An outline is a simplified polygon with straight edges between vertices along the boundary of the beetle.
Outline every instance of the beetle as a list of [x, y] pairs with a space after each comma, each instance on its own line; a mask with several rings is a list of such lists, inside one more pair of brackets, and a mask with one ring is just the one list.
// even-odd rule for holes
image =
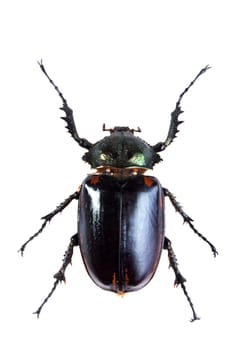
[[109, 131], [110, 135], [93, 144], [86, 139], [79, 136], [74, 121], [73, 112], [63, 95], [48, 74], [41, 60], [38, 65], [60, 97], [63, 104], [60, 109], [64, 111], [65, 116], [61, 117], [66, 123], [66, 127], [73, 138], [79, 145], [87, 150], [82, 159], [96, 171], [92, 174], [87, 176], [79, 188], [52, 211], [42, 218], [43, 222], [39, 230], [22, 245], [19, 251], [23, 255], [26, 245], [40, 234], [51, 220], [74, 200], [78, 200], [78, 226], [77, 233], [71, 238], [60, 269], [54, 276], [55, 282], [50, 292], [35, 312], [39, 316], [42, 309], [54, 292], [60, 282], [65, 281], [65, 273], [67, 266], [71, 263], [74, 247], [79, 246], [84, 264], [91, 279], [101, 288], [120, 294], [141, 289], [152, 279], [158, 266], [162, 250], [167, 250], [169, 263], [175, 274], [175, 286], [180, 285], [192, 311], [192, 322], [199, 319], [185, 285], [186, 280], [181, 274], [171, 242], [165, 235], [164, 228], [165, 197], [168, 197], [175, 209], [192, 230], [196, 234], [210, 246], [215, 257], [218, 253], [214, 245], [196, 229], [190, 216], [185, 213], [175, 196], [154, 177], [145, 175], [146, 171], [162, 160], [159, 153], [163, 151], [173, 142], [177, 135], [179, 126], [183, 121], [178, 119], [182, 112], [180, 104], [183, 97], [200, 76], [208, 70], [209, 66], [203, 68], [179, 96], [172, 114], [168, 134], [164, 142], [159, 142], [152, 146], [133, 134], [141, 131], [139, 127], [135, 129], [118, 126], [108, 129], [103, 124], [103, 131]]

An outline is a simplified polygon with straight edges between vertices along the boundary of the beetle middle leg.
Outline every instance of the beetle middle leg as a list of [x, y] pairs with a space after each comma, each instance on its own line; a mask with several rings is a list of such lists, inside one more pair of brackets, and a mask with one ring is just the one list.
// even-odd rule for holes
[[21, 252], [22, 257], [27, 244], [39, 235], [44, 229], [47, 223], [49, 223], [53, 217], [59, 213], [64, 209], [70, 204], [72, 200], [77, 199], [78, 201], [80, 189], [79, 190], [75, 192], [66, 199], [59, 205], [56, 208], [56, 209], [41, 218], [44, 221], [39, 230], [33, 235], [23, 244], [19, 250], [19, 252]]
[[176, 211], [183, 217], [185, 223], [186, 221], [188, 224], [195, 234], [196, 234], [208, 244], [209, 244], [210, 247], [214, 255], [214, 257], [216, 257], [218, 253], [214, 245], [204, 236], [197, 230], [193, 224], [193, 219], [185, 213], [180, 204], [176, 199], [176, 198], [168, 189], [164, 188], [163, 189], [164, 195], [168, 197]]
[[55, 281], [53, 286], [51, 290], [47, 296], [39, 307], [34, 313], [35, 314], [36, 314], [38, 318], [43, 307], [47, 302], [53, 294], [55, 290], [59, 283], [63, 281], [64, 282], [66, 281], [65, 277], [65, 273], [66, 269], [71, 262], [72, 261], [73, 251], [74, 247], [79, 245], [79, 241], [78, 234], [75, 234], [75, 235], [71, 237], [69, 245], [64, 255], [62, 266], [56, 274], [54, 274]]
[[184, 283], [186, 282], [186, 280], [182, 275], [179, 270], [176, 256], [172, 247], [171, 241], [167, 238], [165, 236], [164, 243], [164, 247], [162, 247], [168, 251], [168, 255], [170, 266], [173, 270], [175, 274], [175, 278], [174, 285], [176, 287], [180, 285], [186, 297], [191, 308], [193, 313], [193, 318], [190, 320], [192, 321], [199, 320], [199, 318], [196, 313], [194, 307], [194, 306], [189, 296]]

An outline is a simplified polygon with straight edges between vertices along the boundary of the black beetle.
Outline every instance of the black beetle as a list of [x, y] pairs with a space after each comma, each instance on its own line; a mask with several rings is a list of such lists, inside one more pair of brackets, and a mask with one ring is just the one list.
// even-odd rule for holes
[[152, 168], [157, 163], [161, 161], [160, 152], [165, 150], [167, 146], [171, 144], [178, 132], [178, 126], [183, 122], [177, 119], [182, 112], [180, 103], [184, 95], [201, 75], [211, 67], [207, 66], [201, 70], [195, 78], [180, 95], [174, 110], [171, 114], [171, 122], [166, 140], [151, 146], [140, 138], [135, 136], [133, 132], [141, 132], [140, 127], [135, 130], [127, 127], [116, 127], [107, 130], [104, 123], [102, 131], [109, 131], [110, 135], [93, 144], [84, 138], [80, 138], [75, 127], [72, 109], [68, 105], [61, 92], [48, 75], [41, 60], [39, 64], [41, 69], [62, 99], [63, 104], [61, 108], [65, 113], [66, 128], [79, 145], [89, 150], [82, 158], [96, 169], [95, 173], [87, 176], [78, 190], [47, 215], [42, 217], [43, 223], [40, 229], [24, 243], [20, 249], [22, 256], [27, 244], [42, 232], [48, 222], [70, 204], [73, 199], [79, 200], [78, 217], [78, 231], [71, 239], [60, 269], [54, 276], [55, 281], [52, 289], [35, 313], [38, 317], [43, 307], [55, 290], [59, 282], [65, 281], [65, 270], [71, 262], [74, 246], [79, 246], [86, 269], [93, 281], [101, 288], [121, 294], [141, 289], [150, 281], [154, 274], [158, 265], [162, 249], [167, 249], [169, 262], [175, 274], [175, 286], [181, 285], [193, 313], [192, 321], [199, 319], [185, 286], [185, 279], [179, 271], [177, 260], [170, 241], [164, 234], [164, 197], [168, 197], [175, 209], [194, 232], [210, 246], [214, 255], [218, 254], [216, 248], [194, 227], [192, 219], [185, 213], [173, 194], [167, 189], [162, 186], [156, 178], [144, 175], [145, 171]]

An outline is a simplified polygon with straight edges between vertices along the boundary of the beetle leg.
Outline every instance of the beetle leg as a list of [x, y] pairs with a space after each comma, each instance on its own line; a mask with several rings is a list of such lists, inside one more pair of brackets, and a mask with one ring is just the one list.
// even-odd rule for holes
[[71, 237], [69, 245], [64, 255], [63, 262], [61, 267], [57, 273], [53, 276], [55, 279], [54, 285], [53, 286], [51, 290], [47, 296], [37, 310], [33, 313], [37, 315], [38, 319], [42, 309], [47, 302], [53, 294], [55, 290], [59, 283], [60, 282], [65, 282], [65, 272], [68, 265], [71, 264], [73, 253], [74, 246], [78, 246], [79, 244], [78, 234], [75, 234], [75, 235]]
[[186, 282], [186, 280], [179, 271], [178, 264], [176, 256], [172, 247], [171, 241], [167, 238], [165, 237], [164, 243], [164, 247], [162, 247], [168, 251], [168, 255], [170, 266], [173, 270], [175, 274], [175, 278], [174, 285], [176, 287], [180, 286], [178, 285], [180, 284], [191, 308], [193, 313], [193, 318], [191, 319], [191, 323], [192, 322], [196, 320], [199, 320], [199, 318], [196, 313], [194, 307], [194, 306], [189, 296], [184, 283]]
[[48, 222], [50, 222], [53, 217], [59, 213], [70, 204], [72, 200], [77, 199], [78, 201], [80, 189], [71, 195], [66, 199], [59, 205], [56, 208], [56, 209], [51, 212], [40, 219], [44, 220], [44, 221], [39, 230], [26, 241], [21, 247], [18, 252], [21, 252], [22, 257], [27, 244], [39, 235], [43, 230]]
[[195, 234], [196, 234], [208, 244], [210, 246], [215, 258], [218, 253], [214, 245], [204, 236], [196, 229], [192, 222], [193, 222], [193, 219], [186, 214], [183, 210], [181, 205], [180, 204], [176, 199], [176, 198], [168, 189], [164, 188], [163, 189], [164, 195], [168, 197], [176, 211], [183, 217], [184, 221], [184, 222], [188, 223], [188, 224]]

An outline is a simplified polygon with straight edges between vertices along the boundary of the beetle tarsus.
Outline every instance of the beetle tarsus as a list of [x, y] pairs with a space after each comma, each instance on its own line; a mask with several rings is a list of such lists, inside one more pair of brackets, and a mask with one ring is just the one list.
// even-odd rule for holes
[[196, 229], [192, 222], [194, 221], [184, 212], [184, 211], [182, 207], [178, 201], [177, 202], [176, 198], [168, 189], [164, 188], [163, 187], [164, 195], [167, 196], [169, 198], [173, 206], [177, 212], [181, 215], [184, 220], [184, 222], [188, 224], [189, 226], [193, 231], [196, 234], [209, 245], [214, 255], [214, 257], [216, 257], [218, 253], [214, 245], [204, 236]]
[[47, 302], [51, 297], [56, 289], [60, 281], [65, 283], [66, 279], [65, 278], [65, 273], [67, 266], [72, 263], [71, 262], [73, 254], [73, 250], [74, 246], [78, 246], [79, 244], [78, 238], [78, 234], [75, 234], [75, 235], [71, 237], [69, 245], [64, 255], [63, 262], [61, 267], [57, 273], [52, 276], [56, 279], [53, 286], [51, 290], [47, 296], [39, 307], [33, 314], [37, 314], [38, 319], [42, 309]]
[[200, 319], [196, 314], [193, 303], [192, 304], [191, 298], [190, 298], [184, 283], [186, 282], [186, 280], [179, 271], [178, 264], [176, 256], [172, 247], [171, 241], [166, 237], [165, 236], [164, 243], [164, 247], [162, 247], [168, 251], [168, 253], [169, 263], [173, 270], [175, 274], [175, 279], [174, 286], [177, 287], [180, 285], [192, 310], [193, 314], [193, 319], [192, 317], [191, 321], [199, 320]]
[[218, 254], [218, 252], [213, 244], [207, 240], [207, 238], [200, 233], [194, 226], [191, 221], [187, 221], [188, 224], [193, 231], [208, 244], [209, 244], [210, 247], [213, 253], [213, 254], [215, 258]]
[[46, 225], [48, 221], [44, 221], [39, 230], [26, 241], [21, 247], [21, 248], [17, 251], [21, 253], [21, 256], [23, 256], [25, 248], [26, 248], [27, 244], [35, 238], [42, 232]]
[[189, 296], [185, 286], [184, 283], [181, 283], [181, 287], [188, 301], [193, 313], [193, 317], [190, 321], [190, 322], [194, 322], [196, 320], [200, 320], [200, 317], [198, 317], [195, 311], [194, 306]]
[[55, 281], [53, 286], [50, 292], [39, 307], [35, 312], [32, 313], [37, 315], [37, 318], [39, 318], [41, 311], [43, 307], [46, 303], [50, 297], [51, 297], [55, 290], [59, 282], [60, 282], [59, 279], [55, 279], [57, 280]]
[[26, 241], [21, 247], [18, 251], [23, 256], [24, 251], [28, 243], [38, 236], [44, 229], [48, 222], [49, 223], [53, 217], [59, 213], [70, 204], [72, 200], [80, 198], [79, 197], [79, 191], [76, 191], [66, 199], [59, 205], [57, 206], [55, 210], [44, 216], [40, 219], [44, 220], [44, 221], [39, 230]]

